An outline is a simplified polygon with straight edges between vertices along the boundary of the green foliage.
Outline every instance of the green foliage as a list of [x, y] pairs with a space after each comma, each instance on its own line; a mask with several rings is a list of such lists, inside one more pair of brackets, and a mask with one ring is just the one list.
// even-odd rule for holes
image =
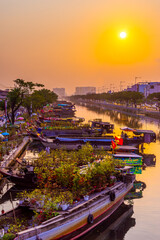
[[20, 219], [16, 219], [16, 223], [10, 224], [9, 225], [8, 234], [12, 234], [10, 235], [14, 234], [13, 235], [17, 233], [18, 232], [25, 230], [28, 225], [28, 220], [26, 218], [22, 218]]
[[40, 89], [42, 90], [37, 91], [39, 90], [34, 91], [34, 92], [31, 97], [33, 106], [33, 110], [37, 111], [36, 110], [41, 108], [45, 105], [50, 104], [48, 103], [52, 103], [57, 100], [57, 95], [51, 91], [47, 89]]
[[[90, 144], [86, 144], [83, 148], [78, 151], [69, 152], [61, 150], [55, 150], [51, 152], [51, 154], [46, 155], [46, 152], [42, 152], [40, 158], [36, 161], [35, 166], [35, 170], [34, 170], [37, 175], [38, 182], [40, 189], [46, 189], [46, 191], [51, 192], [54, 190], [54, 192], [60, 191], [60, 189], [64, 191], [68, 191], [72, 192], [74, 196], [79, 196], [87, 194], [95, 185], [98, 187], [98, 185], [105, 186], [106, 182], [110, 180], [110, 175], [113, 175], [114, 172], [115, 162], [111, 156], [112, 155], [106, 155], [105, 151], [94, 152], [92, 147]], [[29, 198], [33, 198], [33, 196], [29, 195]], [[42, 193], [38, 194], [42, 196]], [[33, 199], [36, 199], [35, 195]]]
[[61, 204], [66, 204], [64, 203], [71, 204], [73, 203], [73, 194], [69, 191], [60, 191], [60, 193], [58, 195], [57, 201]]
[[38, 183], [40, 188], [43, 188], [54, 189], [58, 187], [65, 187], [69, 189], [71, 189], [71, 188], [73, 184], [73, 174], [77, 172], [79, 166], [85, 165], [94, 161], [95, 160], [101, 159], [107, 154], [103, 151], [101, 151], [94, 153], [92, 146], [90, 144], [86, 144], [78, 151], [72, 151], [70, 152], [62, 150], [53, 150], [50, 155], [49, 153], [48, 156], [45, 151], [41, 152], [40, 156], [34, 164], [35, 168], [34, 170], [37, 175]]
[[2, 239], [5, 240], [11, 240], [15, 239], [16, 235], [12, 233], [8, 233], [4, 234], [4, 235]]
[[79, 95], [71, 96], [70, 99], [73, 100], [73, 101], [81, 98], [82, 99], [99, 100], [103, 101], [116, 102], [127, 103], [127, 106], [129, 102], [135, 104], [136, 107], [136, 104], [142, 102], [144, 98], [144, 95], [142, 93], [133, 91], [121, 91], [123, 92], [107, 93], [95, 94]]
[[113, 159], [111, 155], [106, 155], [106, 156], [103, 160], [95, 162], [94, 162], [90, 165], [92, 166], [88, 168], [86, 175], [90, 176], [90, 184], [92, 187], [93, 188], [98, 188], [105, 187], [105, 185], [110, 183], [110, 176], [113, 175], [114, 175], [115, 171], [115, 169], [114, 171], [115, 165]]
[[150, 100], [160, 101], [160, 92], [156, 92], [158, 93], [153, 93], [148, 96], [147, 99]]
[[23, 106], [26, 107], [29, 115], [31, 114], [31, 104], [32, 106], [32, 110], [35, 111], [36, 111], [41, 108], [47, 104], [52, 103], [57, 100], [57, 95], [51, 91], [47, 89], [42, 89], [40, 90], [36, 90], [31, 94], [27, 95], [26, 94], [24, 99], [23, 102]]
[[[15, 118], [15, 114], [16, 112], [22, 104], [25, 97], [26, 96], [28, 96], [35, 87], [43, 87], [44, 85], [31, 82], [26, 82], [22, 79], [18, 79], [14, 80], [15, 85], [13, 89], [12, 90], [8, 92], [7, 99], [7, 113], [9, 121], [13, 124], [14, 124]], [[5, 108], [4, 107], [4, 104], [2, 103], [1, 107]], [[11, 116], [8, 114], [11, 113]]]
[[24, 192], [19, 195], [19, 198], [29, 202], [28, 203], [35, 209], [34, 223], [38, 224], [44, 221], [57, 215], [57, 209], [59, 204], [72, 204], [75, 199], [79, 199], [83, 196], [88, 195], [93, 191], [98, 191], [103, 189], [114, 181], [109, 177], [116, 175], [115, 168], [115, 164], [117, 164], [111, 155], [106, 155], [104, 151], [94, 152], [92, 146], [88, 144], [82, 148], [78, 151], [69, 152], [61, 150], [55, 150], [48, 154], [44, 151], [40, 153], [40, 156], [35, 163], [35, 172], [37, 175], [39, 185], [39, 189], [35, 189], [34, 191], [30, 192]]

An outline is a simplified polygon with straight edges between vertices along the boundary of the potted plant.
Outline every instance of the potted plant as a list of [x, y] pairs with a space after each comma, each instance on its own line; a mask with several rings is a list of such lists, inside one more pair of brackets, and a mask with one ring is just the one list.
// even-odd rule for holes
[[58, 200], [57, 200], [60, 204], [61, 209], [63, 210], [67, 210], [69, 206], [69, 205], [73, 203], [73, 196], [71, 192], [69, 191], [63, 191], [65, 192], [60, 192], [59, 197], [58, 195]]

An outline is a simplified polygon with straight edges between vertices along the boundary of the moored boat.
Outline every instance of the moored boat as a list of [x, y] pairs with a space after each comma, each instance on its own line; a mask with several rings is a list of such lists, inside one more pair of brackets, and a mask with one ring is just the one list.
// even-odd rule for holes
[[130, 165], [134, 166], [138, 165], [138, 166], [142, 165], [143, 161], [142, 160], [143, 157], [140, 155], [133, 153], [128, 153], [124, 152], [126, 153], [119, 153], [113, 154], [113, 156], [115, 160], [119, 160], [121, 165], [122, 162], [122, 165]]
[[81, 147], [87, 143], [90, 143], [94, 148], [98, 149], [103, 147], [104, 150], [111, 150], [111, 143], [114, 138], [108, 137], [110, 138], [104, 137], [56, 137], [55, 139], [45, 138], [41, 136], [38, 136], [38, 137], [41, 142], [45, 147], [49, 147], [53, 149], [56, 149], [63, 148], [67, 150], [76, 150], [83, 148]]
[[108, 187], [100, 193], [92, 194], [88, 201], [84, 201], [77, 205], [73, 206], [66, 211], [61, 212], [58, 216], [44, 222], [40, 225], [26, 230], [18, 233], [16, 239], [22, 240], [23, 239], [35, 240], [35, 237], [39, 236], [38, 237], [44, 240], [55, 239], [61, 239], [65, 236], [65, 239], [77, 239], [81, 236], [88, 232], [110, 216], [122, 203], [126, 194], [132, 189], [134, 180], [135, 180], [135, 176], [130, 174], [125, 174], [123, 177], [123, 181], [116, 182], [112, 187]]
[[19, 186], [31, 188], [35, 188], [37, 185], [36, 176], [33, 170], [33, 168], [31, 165], [28, 170], [26, 167], [26, 171], [23, 173], [19, 173], [8, 170], [8, 171], [5, 169], [0, 168], [0, 173], [10, 181], [15, 184]]
[[88, 121], [91, 122], [91, 128], [98, 129], [102, 130], [101, 131], [101, 134], [106, 133], [113, 133], [114, 128], [114, 124], [112, 124], [108, 122], [102, 122], [102, 120], [100, 119], [94, 119], [96, 120], [92, 120]]

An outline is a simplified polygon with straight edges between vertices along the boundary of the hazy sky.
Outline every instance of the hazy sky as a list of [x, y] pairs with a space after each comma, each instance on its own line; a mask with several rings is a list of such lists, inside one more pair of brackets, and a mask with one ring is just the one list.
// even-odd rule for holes
[[[106, 88], [110, 88], [113, 90], [119, 90], [120, 86], [125, 87], [135, 82], [135, 77], [142, 77], [136, 81], [160, 81], [160, 17], [159, 13], [160, 5], [160, 0], [71, 0], [0, 0], [0, 88], [4, 88], [13, 86], [13, 80], [19, 78], [26, 80], [45, 84], [45, 88], [65, 87], [68, 94], [73, 93], [76, 86], [96, 86], [99, 91]], [[127, 32], [127, 38], [121, 39], [118, 34], [123, 31]]]

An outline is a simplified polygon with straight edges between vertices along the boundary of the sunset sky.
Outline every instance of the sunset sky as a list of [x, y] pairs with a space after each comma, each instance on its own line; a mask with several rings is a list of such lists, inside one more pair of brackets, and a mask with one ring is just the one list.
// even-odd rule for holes
[[[4, 89], [13, 86], [13, 79], [21, 78], [27, 81], [31, 81], [45, 84], [46, 88], [52, 89], [56, 87], [65, 87], [68, 94], [72, 94], [75, 90], [75, 86], [95, 86], [100, 91], [110, 89], [116, 91], [123, 87], [127, 87], [135, 82], [135, 77], [141, 77], [136, 81], [160, 81], [160, 16], [159, 14], [160, 4], [159, 0], [72, 0], [0, 0], [0, 89]], [[120, 37], [120, 32], [125, 32], [127, 37], [123, 38]]]

